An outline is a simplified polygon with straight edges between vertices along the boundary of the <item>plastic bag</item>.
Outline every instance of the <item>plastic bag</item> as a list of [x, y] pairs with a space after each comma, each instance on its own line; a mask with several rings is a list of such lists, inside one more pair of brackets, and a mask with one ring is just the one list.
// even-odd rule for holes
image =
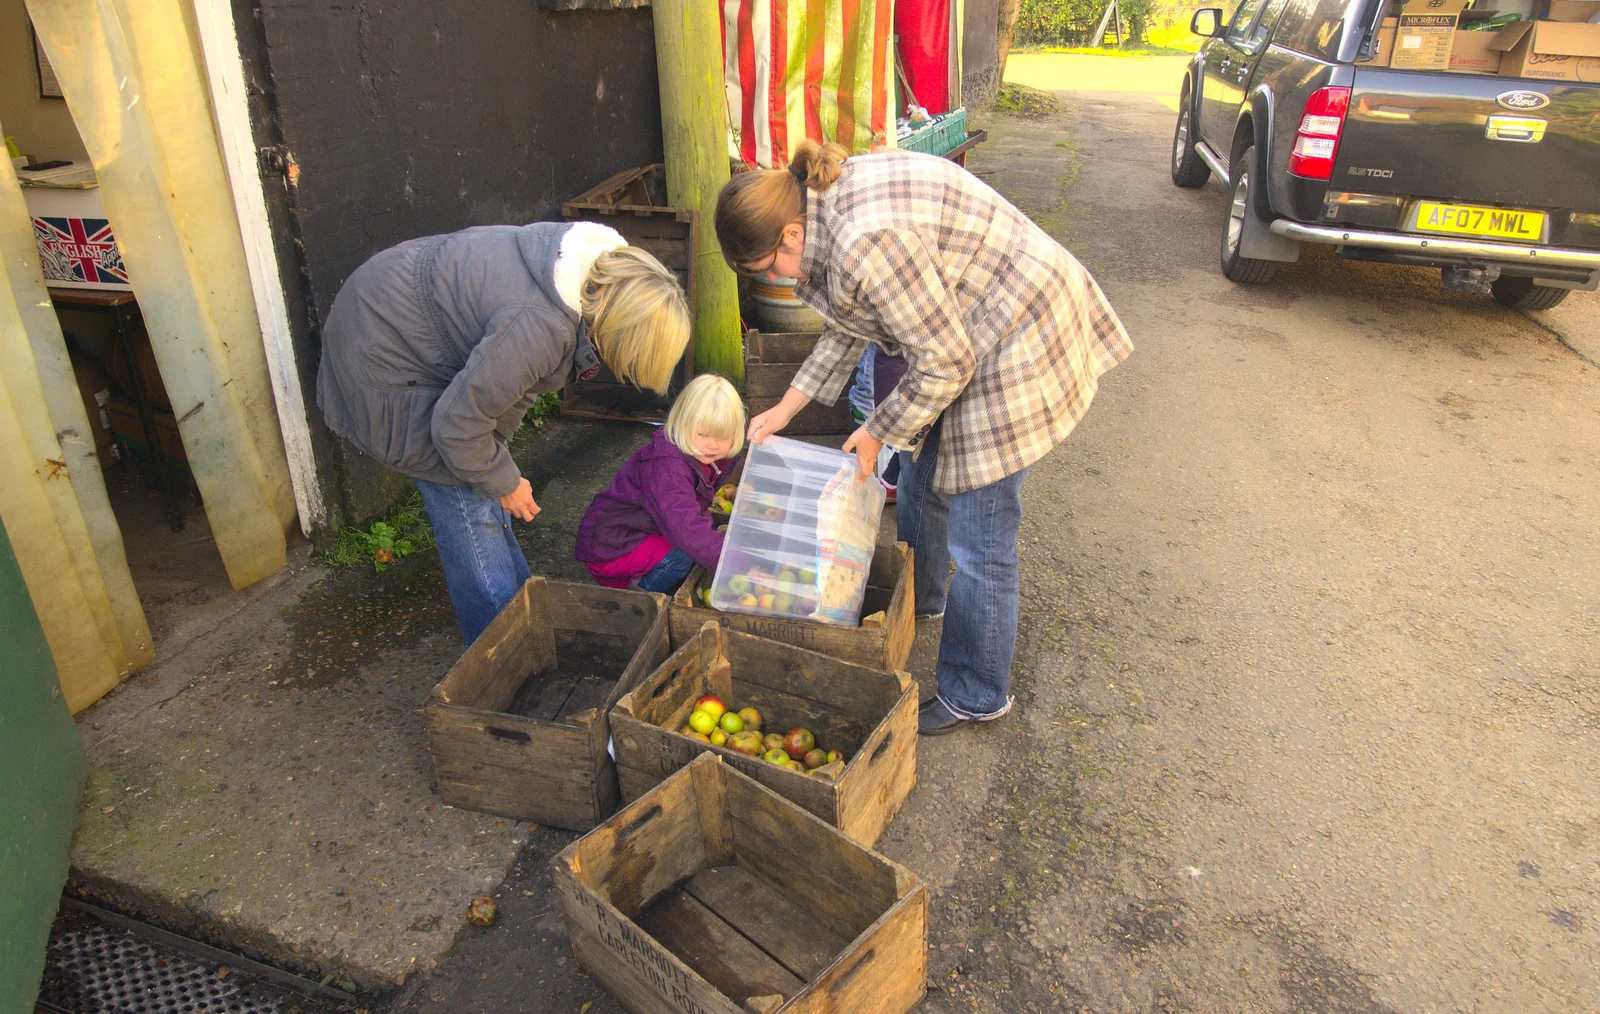
[[739, 485], [722, 554], [710, 591], [711, 605], [720, 610], [789, 619], [807, 619], [836, 625], [857, 626], [885, 500], [885, 490], [877, 480], [860, 478], [857, 456], [787, 438], [775, 437], [751, 446]]

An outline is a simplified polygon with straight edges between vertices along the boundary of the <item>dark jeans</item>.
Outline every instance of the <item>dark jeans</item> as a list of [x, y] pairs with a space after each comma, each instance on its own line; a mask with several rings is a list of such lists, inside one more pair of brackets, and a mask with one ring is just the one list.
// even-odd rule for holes
[[640, 590], [671, 595], [681, 586], [694, 566], [694, 560], [682, 550], [674, 548], [649, 571], [635, 582]]
[[[936, 493], [932, 487], [943, 421], [936, 422], [914, 461], [910, 451], [900, 451], [901, 468], [897, 512], [898, 537], [914, 548], [915, 611], [920, 617], [945, 613], [937, 670], [938, 697], [960, 718], [986, 718], [1004, 711], [1009, 703], [1009, 685], [1018, 627], [1019, 593], [1017, 538], [1021, 516], [1020, 495], [1027, 469], [980, 488], [952, 495]], [[952, 580], [949, 576], [952, 558], [957, 566]]]
[[530, 577], [530, 569], [510, 526], [511, 517], [496, 500], [485, 499], [466, 486], [450, 486], [416, 478], [432, 526], [454, 611], [465, 642], [470, 646]]

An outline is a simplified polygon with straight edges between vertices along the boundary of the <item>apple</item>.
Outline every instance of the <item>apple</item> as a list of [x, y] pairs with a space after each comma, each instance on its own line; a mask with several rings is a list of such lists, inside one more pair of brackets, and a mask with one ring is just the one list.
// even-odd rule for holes
[[788, 756], [782, 749], [774, 748], [763, 754], [763, 759], [770, 763], [786, 767], [790, 760]]
[[783, 740], [783, 748], [791, 757], [802, 758], [816, 746], [814, 735], [808, 730], [798, 727], [790, 730]]
[[692, 736], [696, 734], [696, 732], [689, 724], [685, 724], [679, 731], [681, 735]]
[[759, 596], [757, 602], [758, 607], [770, 610], [775, 609], [776, 597], [774, 593], [766, 593]]
[[794, 759], [790, 759], [785, 766], [793, 770], [804, 773], [808, 770], [803, 762]]
[[773, 606], [777, 611], [786, 613], [792, 612], [796, 601], [796, 596], [790, 593], [785, 592], [777, 595]]
[[739, 710], [737, 714], [744, 724], [744, 728], [758, 733], [762, 727], [762, 716], [757, 709], [748, 707]]
[[763, 737], [764, 749], [769, 750], [777, 749], [784, 750], [784, 738], [781, 734], [773, 733], [768, 733]]
[[740, 596], [737, 601], [739, 605], [748, 608], [756, 607], [758, 603], [757, 595], [747, 593]]
[[725, 746], [728, 741], [728, 734], [720, 729], [715, 729], [709, 735], [709, 742], [715, 746]]
[[695, 704], [696, 710], [703, 711], [710, 715], [714, 720], [720, 718], [728, 709], [721, 699], [710, 694], [699, 697]]
[[745, 723], [739, 714], [732, 712], [726, 712], [719, 718], [719, 725], [721, 730], [729, 734], [741, 732], [745, 727]]
[[711, 741], [707, 735], [699, 733], [694, 733], [689, 737], [692, 739], [709, 744]]
[[814, 748], [805, 754], [803, 759], [804, 765], [807, 769], [814, 769], [820, 767], [827, 762], [827, 755], [824, 751]]
[[717, 725], [716, 719], [706, 712], [701, 710], [695, 710], [689, 718], [688, 724], [694, 733], [708, 735]]
[[842, 762], [846, 760], [846, 755], [839, 751], [835, 750], [831, 750], [826, 753], [825, 763], [829, 763]]
[[752, 587], [749, 576], [741, 574], [735, 574], [728, 579], [727, 586], [729, 592], [734, 595], [742, 595], [749, 592]]
[[799, 583], [814, 586], [816, 582], [817, 574], [815, 570], [811, 568], [802, 568], [799, 573]]
[[762, 738], [759, 733], [747, 730], [729, 736], [727, 744], [729, 748], [739, 753], [751, 756], [759, 756], [765, 748]]
[[765, 509], [762, 514], [763, 518], [767, 520], [781, 520], [784, 516], [784, 512], [780, 507], [772, 506]]

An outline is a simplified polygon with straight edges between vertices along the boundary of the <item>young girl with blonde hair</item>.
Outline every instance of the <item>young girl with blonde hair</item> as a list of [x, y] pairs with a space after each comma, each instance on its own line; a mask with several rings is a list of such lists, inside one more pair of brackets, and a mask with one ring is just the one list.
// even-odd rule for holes
[[598, 583], [612, 587], [629, 587], [670, 594], [680, 586], [696, 563], [715, 571], [725, 536], [717, 530], [708, 511], [715, 491], [722, 485], [743, 449], [746, 420], [740, 396], [729, 380], [704, 373], [687, 384], [670, 410], [666, 424], [626, 461], [608, 488], [594, 498], [578, 529], [575, 557], [587, 565]]
[[340, 290], [323, 328], [317, 399], [329, 427], [363, 453], [414, 479], [433, 527], [452, 604], [465, 641], [470, 645], [528, 578], [529, 568], [510, 526], [512, 516], [530, 522], [541, 509], [506, 444], [537, 396], [608, 367], [621, 379], [663, 394], [687, 344], [691, 327], [687, 304], [675, 277], [650, 254], [627, 243], [614, 229], [590, 223], [539, 223], [523, 226], [492, 226], [412, 240], [379, 253], [355, 270]]
[[1016, 540], [1022, 513], [1020, 490], [1028, 469], [1068, 436], [1091, 402], [1100, 376], [1132, 352], [1128, 337], [1099, 287], [1072, 255], [994, 190], [947, 159], [898, 150], [851, 157], [842, 147], [801, 143], [788, 169], [747, 172], [732, 178], [719, 197], [714, 223], [725, 256], [736, 270], [759, 277], [787, 276], [799, 279], [796, 295], [826, 318], [829, 324], [779, 404], [750, 420], [749, 438], [755, 442], [783, 429], [813, 397], [832, 405], [842, 391], [869, 341], [904, 360], [906, 372], [891, 391], [874, 391], [877, 406], [843, 446], [857, 453], [865, 477], [885, 444], [900, 451], [898, 534], [915, 548], [915, 598], [918, 617], [944, 617], [937, 673], [938, 691], [920, 713], [919, 731], [932, 735], [1003, 716], [1013, 707], [1008, 687], [1018, 623], [1019, 594]]

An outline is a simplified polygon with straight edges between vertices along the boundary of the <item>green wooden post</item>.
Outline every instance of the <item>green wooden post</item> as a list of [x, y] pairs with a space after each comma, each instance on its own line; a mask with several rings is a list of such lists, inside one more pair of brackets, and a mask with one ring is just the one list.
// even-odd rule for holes
[[0, 894], [0, 1014], [32, 1012], [43, 968], [46, 944], [68, 870], [68, 850], [76, 819], [84, 772], [82, 744], [60, 691], [55, 665], [4, 527], [0, 523], [0, 645], [4, 646], [0, 670], [0, 780], [0, 883], [6, 886]]
[[665, 163], [670, 205], [695, 209], [699, 215], [699, 238], [696, 256], [697, 308], [694, 334], [696, 372], [717, 372], [743, 385], [743, 357], [736, 280], [723, 259], [715, 233], [713, 217], [717, 196], [730, 175], [718, 5], [704, 0], [653, 0], [652, 13], [656, 43]]

